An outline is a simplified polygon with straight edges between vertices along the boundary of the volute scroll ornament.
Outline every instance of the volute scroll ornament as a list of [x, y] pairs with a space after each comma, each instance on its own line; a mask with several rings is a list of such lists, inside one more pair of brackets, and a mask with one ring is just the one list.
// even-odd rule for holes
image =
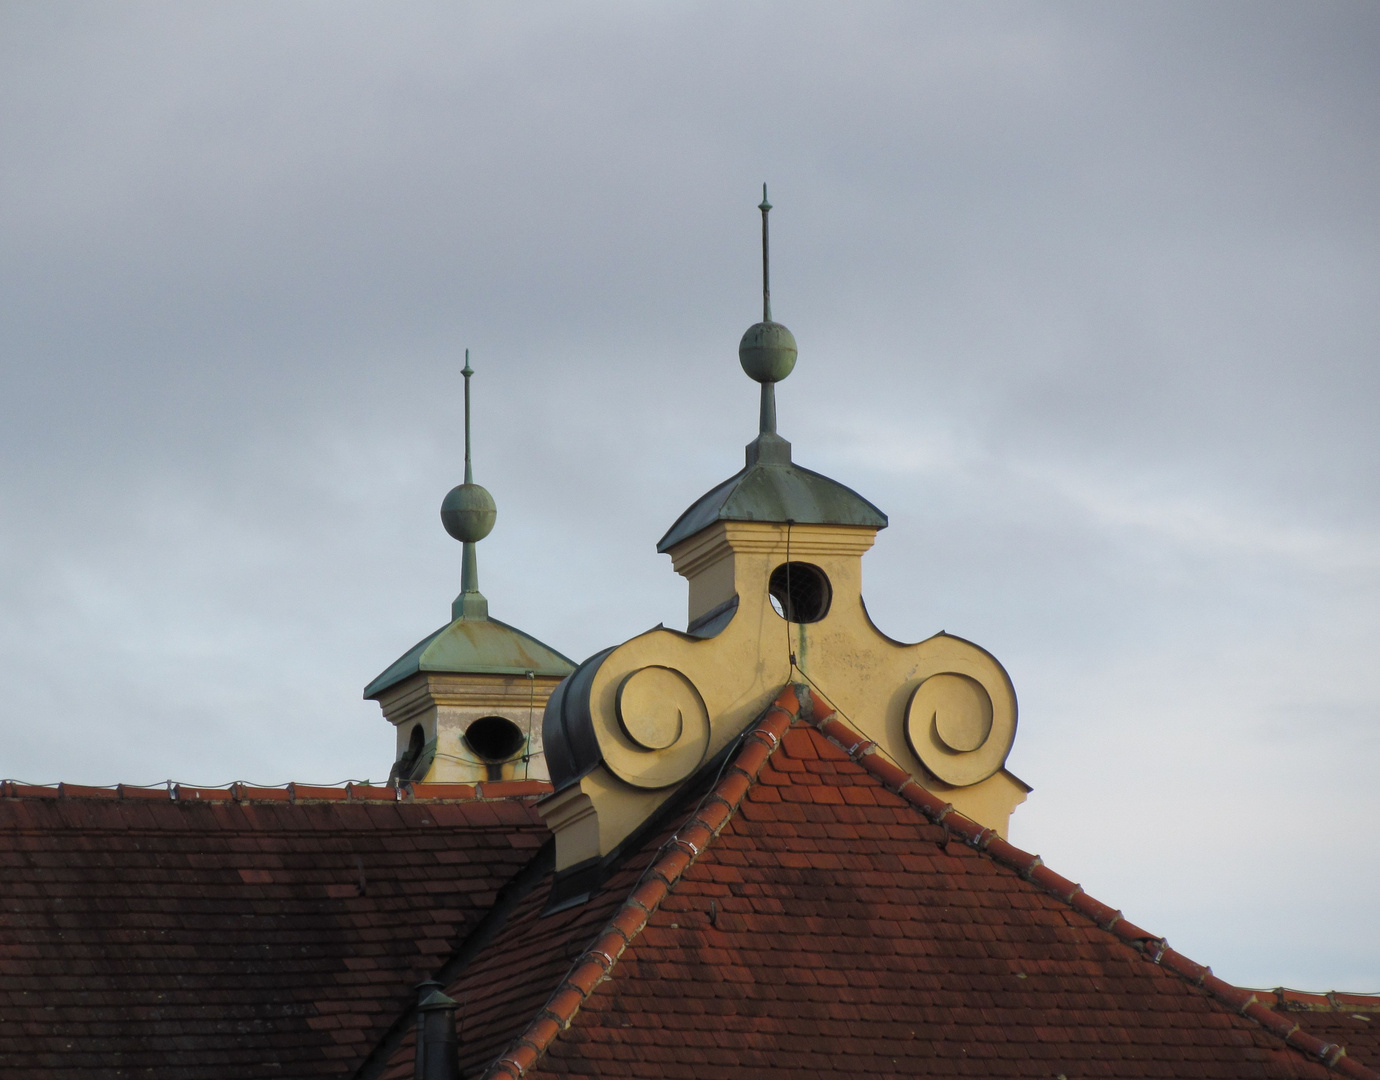
[[619, 778], [639, 788], [658, 789], [688, 778], [703, 760], [710, 738], [710, 716], [698, 689], [683, 672], [663, 665], [649, 665], [634, 670], [621, 680], [615, 697], [616, 726], [608, 722], [608, 715], [598, 715], [596, 732], [606, 765]]
[[941, 781], [961, 788], [982, 782], [1001, 769], [1013, 743], [1016, 729], [1016, 701], [1005, 673], [994, 661], [992, 672], [936, 672], [918, 683], [907, 702], [904, 721], [906, 740], [925, 768]]

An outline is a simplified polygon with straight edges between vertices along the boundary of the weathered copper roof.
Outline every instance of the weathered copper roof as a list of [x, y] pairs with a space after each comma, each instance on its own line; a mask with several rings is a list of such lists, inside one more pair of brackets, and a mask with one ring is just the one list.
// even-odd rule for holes
[[496, 619], [465, 617], [456, 619], [417, 643], [366, 687], [363, 697], [370, 699], [418, 671], [512, 675], [565, 676], [575, 669], [574, 663], [536, 638]]
[[[1270, 1009], [1270, 996], [1229, 985], [1020, 850], [933, 796], [811, 695], [801, 707], [789, 689], [747, 735], [718, 778], [686, 797], [664, 825], [582, 906], [548, 912], [540, 887], [512, 909], [505, 926], [445, 991], [468, 1005], [461, 1013], [461, 1074], [495, 1080], [570, 1077], [696, 1078], [965, 1076], [1004, 1077], [1378, 1078], [1366, 1064], [1380, 1049], [1365, 1020], [1352, 1020], [1350, 1048], [1308, 1030], [1314, 1016]], [[406, 1035], [381, 1075], [398, 1080], [410, 1076], [412, 1048]]]
[[683, 513], [658, 543], [657, 550], [664, 553], [681, 541], [720, 521], [735, 521], [865, 526], [876, 529], [886, 528], [888, 521], [886, 514], [856, 492], [835, 480], [791, 463], [788, 445], [783, 460], [771, 461], [759, 459], [705, 494]]

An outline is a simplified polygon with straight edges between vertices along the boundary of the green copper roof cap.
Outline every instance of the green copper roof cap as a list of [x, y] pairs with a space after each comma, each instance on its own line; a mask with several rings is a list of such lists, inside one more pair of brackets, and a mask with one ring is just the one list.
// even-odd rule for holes
[[792, 373], [798, 351], [794, 337], [785, 326], [772, 321], [770, 307], [768, 214], [771, 209], [764, 183], [762, 204], [763, 290], [763, 321], [749, 328], [739, 344], [739, 360], [746, 374], [761, 384], [759, 435], [746, 449], [746, 468], [710, 491], [684, 512], [656, 546], [662, 553], [718, 521], [851, 525], [878, 529], [887, 527], [888, 519], [880, 509], [849, 488], [829, 478], [791, 463], [791, 444], [777, 433], [774, 385]]
[[470, 424], [470, 380], [473, 374], [467, 348], [462, 373], [465, 382], [464, 403], [465, 440], [464, 483], [453, 488], [442, 503], [441, 520], [448, 533], [464, 545], [460, 593], [452, 604], [452, 622], [424, 638], [365, 687], [364, 698], [371, 699], [417, 672], [499, 675], [537, 675], [563, 678], [575, 669], [572, 661], [535, 638], [488, 615], [488, 600], [479, 592], [475, 545], [490, 533], [496, 520], [496, 507], [488, 491], [473, 482]]
[[490, 618], [460, 617], [426, 637], [391, 665], [365, 688], [364, 698], [371, 699], [417, 672], [506, 675], [536, 675], [563, 678], [575, 669], [571, 660], [535, 638], [503, 622]]
[[[684, 512], [657, 545], [658, 552], [665, 553], [681, 541], [720, 521], [847, 525], [882, 529], [889, 523], [886, 514], [853, 490], [825, 476], [791, 463], [788, 458], [784, 464], [770, 464], [758, 461], [709, 491]], [[789, 454], [789, 444], [780, 439]], [[748, 447], [750, 456], [756, 443]]]

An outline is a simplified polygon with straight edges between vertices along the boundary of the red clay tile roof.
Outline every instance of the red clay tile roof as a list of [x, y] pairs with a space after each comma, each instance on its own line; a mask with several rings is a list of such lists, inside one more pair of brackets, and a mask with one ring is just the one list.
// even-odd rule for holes
[[[702, 806], [683, 805], [680, 829], [646, 845], [585, 906], [543, 916], [544, 889], [533, 892], [447, 992], [461, 1002], [461, 1057], [466, 1076], [484, 1072], [487, 1080], [563, 1077], [957, 1076], [1274, 1077], [1378, 1079], [1336, 1040], [1303, 1031], [1294, 1012], [1271, 1010], [1258, 994], [1226, 984], [1019, 850], [937, 800], [811, 696], [800, 711], [789, 689], [754, 728]], [[394, 1053], [385, 1076], [409, 1076], [410, 1047]]]
[[192, 1078], [349, 1076], [409, 1004], [414, 983], [438, 971], [493, 904], [498, 893], [550, 837], [529, 803], [549, 785], [522, 783], [418, 786], [401, 790], [369, 786], [201, 789], [0, 786], [0, 1074], [9, 1080], [68, 1076]]
[[1276, 1011], [1298, 1022], [1311, 1034], [1330, 1043], [1345, 1046], [1350, 1054], [1369, 1064], [1380, 1063], [1380, 995], [1341, 993], [1314, 994], [1279, 988], [1272, 990], [1255, 990], [1257, 997]]
[[[549, 897], [550, 876], [517, 906], [498, 935], [461, 975], [447, 986], [446, 993], [462, 1004], [458, 1019], [461, 1069], [464, 1076], [483, 1071], [553, 996], [553, 989], [563, 986], [568, 974], [620, 905], [636, 890], [645, 869], [672, 836], [671, 830], [656, 837], [614, 872], [597, 897], [587, 903], [543, 916]], [[413, 1075], [414, 1033], [410, 1029], [380, 1075], [393, 1080], [406, 1080]]]
[[789, 689], [748, 734], [703, 798], [688, 792], [664, 829], [628, 857], [586, 904], [549, 914], [548, 833], [529, 805], [543, 784], [419, 785], [415, 788], [156, 789], [0, 788], [0, 1072], [6, 1077], [412, 1076], [411, 985], [438, 974], [458, 1001], [464, 1075], [502, 1080], [580, 1077], [913, 1076], [1378, 1077], [1361, 1062], [1380, 1060], [1380, 998], [1242, 990], [1220, 981], [1024, 853], [940, 802], [809, 695], [802, 710]]

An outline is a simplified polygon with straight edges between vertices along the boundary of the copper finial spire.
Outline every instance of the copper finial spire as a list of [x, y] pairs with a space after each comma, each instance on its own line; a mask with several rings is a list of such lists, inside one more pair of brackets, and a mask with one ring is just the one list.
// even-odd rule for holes
[[462, 370], [462, 375], [464, 379], [464, 431], [465, 435], [464, 452], [464, 483], [469, 484], [473, 483], [471, 455], [471, 421], [470, 398], [470, 380], [473, 372], [469, 364], [469, 352], [468, 347], [465, 351], [465, 364]]
[[481, 486], [474, 483], [471, 455], [470, 382], [473, 372], [469, 365], [469, 350], [466, 348], [464, 369], [464, 423], [465, 433], [464, 482], [451, 490], [443, 502], [441, 512], [443, 524], [449, 534], [463, 543], [461, 583], [461, 592], [452, 605], [453, 618], [487, 618], [487, 602], [479, 591], [475, 544], [489, 534], [496, 520], [496, 507], [490, 494]]
[[763, 182], [763, 198], [759, 207], [762, 217], [763, 309], [763, 323], [772, 323], [770, 301], [769, 268], [769, 235], [768, 216], [772, 207], [768, 200], [767, 193], [767, 184]]
[[[786, 327], [771, 319], [769, 272], [769, 237], [768, 214], [772, 208], [767, 196], [767, 186], [764, 182], [762, 203], [758, 205], [762, 217], [763, 321], [749, 328], [740, 341], [739, 350], [740, 363], [748, 376], [761, 384], [759, 428], [759, 438], [748, 446], [748, 465], [767, 460], [774, 462], [789, 462], [789, 444], [777, 435], [774, 384], [789, 375], [796, 361], [797, 347], [792, 334]], [[763, 458], [763, 447], [768, 450]]]

